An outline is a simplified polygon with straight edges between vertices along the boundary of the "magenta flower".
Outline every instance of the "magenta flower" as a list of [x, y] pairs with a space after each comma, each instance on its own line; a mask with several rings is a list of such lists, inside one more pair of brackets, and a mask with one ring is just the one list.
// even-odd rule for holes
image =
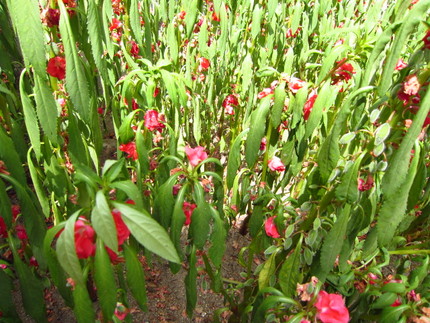
[[146, 128], [151, 131], [157, 130], [161, 132], [164, 127], [165, 129], [165, 126], [163, 122], [165, 121], [164, 115], [155, 110], [147, 110], [144, 116], [145, 124]]

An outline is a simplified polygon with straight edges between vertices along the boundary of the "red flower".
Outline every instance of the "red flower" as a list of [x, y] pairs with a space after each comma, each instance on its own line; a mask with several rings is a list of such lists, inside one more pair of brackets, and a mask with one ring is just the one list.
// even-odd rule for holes
[[347, 308], [346, 308], [344, 300], [341, 295], [337, 294], [330, 294], [324, 291], [320, 291], [315, 306], [317, 309], [317, 318], [321, 320], [324, 323], [347, 323], [349, 320], [349, 313]]
[[210, 66], [210, 61], [204, 57], [201, 57], [197, 60], [199, 61], [199, 65], [198, 69], [201, 73], [201, 71], [206, 71]]
[[204, 151], [204, 147], [199, 146], [195, 148], [192, 148], [188, 146], [185, 147], [185, 152], [189, 160], [191, 166], [197, 166], [199, 163], [208, 158], [208, 156], [206, 152]]
[[269, 159], [268, 166], [271, 171], [276, 171], [281, 172], [285, 170], [285, 166], [282, 162], [278, 157], [274, 156], [270, 161]]
[[397, 307], [401, 305], [402, 304], [401, 299], [398, 298], [389, 306], [393, 307]]
[[17, 237], [21, 240], [26, 240], [28, 239], [28, 235], [27, 235], [25, 227], [22, 225], [17, 225], [16, 228], [15, 227]]
[[128, 238], [130, 236], [130, 232], [127, 226], [124, 222], [121, 216], [121, 213], [117, 210], [115, 209], [111, 211], [114, 220], [117, 232], [118, 246], [122, 245]]
[[212, 14], [212, 20], [215, 21], [220, 22], [220, 19], [214, 11]]
[[267, 141], [266, 137], [263, 137], [260, 143], [260, 151], [264, 151], [266, 149]]
[[75, 223], [75, 228], [74, 226], [75, 231], [74, 235], [75, 241], [75, 245], [76, 253], [79, 259], [85, 259], [94, 256], [96, 250], [95, 239], [95, 232], [93, 228], [88, 224], [86, 224], [85, 218], [79, 218]]
[[353, 74], [355, 74], [355, 72], [353, 66], [349, 63], [342, 63], [346, 61], [346, 59], [340, 61], [336, 62], [337, 68], [332, 73], [332, 84], [342, 84], [344, 80], [346, 82], [347, 82], [351, 79]]
[[11, 206], [11, 210], [13, 218], [13, 219], [17, 219], [16, 218], [21, 212], [20, 206], [16, 204], [15, 204]]
[[280, 238], [280, 235], [274, 222], [274, 220], [276, 217], [277, 216], [272, 216], [267, 219], [265, 223], [265, 231], [268, 236], [274, 238]]
[[298, 27], [294, 33], [293, 32], [291, 28], [288, 28], [286, 34], [286, 38], [296, 38], [299, 33], [299, 32], [301, 28], [299, 26], [299, 29]]
[[0, 217], [0, 238], [7, 238], [8, 236], [7, 227], [5, 222], [3, 218], [4, 217]]
[[430, 49], [430, 30], [428, 30], [422, 40], [423, 40], [424, 44], [424, 48], [429, 49]]
[[185, 11], [181, 11], [178, 15], [178, 19], [181, 20], [183, 20], [185, 18], [186, 14], [186, 12]]
[[372, 176], [372, 175], [369, 174], [366, 180], [366, 183], [363, 179], [359, 178], [358, 181], [358, 190], [361, 191], [366, 191], [371, 189], [374, 185], [374, 180]]
[[317, 94], [316, 89], [312, 90], [308, 97], [303, 109], [304, 115], [304, 120], [308, 120], [310, 114], [312, 110], [314, 104], [318, 95]]
[[399, 58], [395, 68], [395, 70], [401, 70], [407, 67], [408, 66], [406, 62], [401, 58]]
[[233, 115], [235, 114], [234, 109], [234, 107], [237, 107], [239, 103], [237, 96], [234, 94], [229, 94], [224, 100], [222, 104], [223, 108], [224, 106], [224, 111], [226, 114]]
[[138, 158], [137, 149], [136, 151], [136, 146], [135, 142], [128, 142], [130, 143], [120, 145], [119, 148], [119, 150], [124, 152], [127, 154], [127, 158], [134, 159], [132, 160], [137, 160]]
[[144, 118], [145, 122], [145, 126], [148, 130], [152, 131], [156, 130], [161, 131], [166, 126], [162, 123], [165, 121], [164, 115], [159, 113], [155, 110], [149, 110], [145, 113]]
[[160, 92], [160, 90], [157, 86], [157, 88], [155, 88], [153, 95], [154, 98], [157, 97]]
[[129, 312], [129, 311], [122, 303], [118, 302], [117, 301], [116, 309], [115, 307], [114, 315], [121, 321], [125, 319]]
[[291, 91], [291, 92], [296, 93], [306, 84], [306, 82], [294, 77], [291, 77], [289, 81], [288, 86]]
[[52, 76], [57, 78], [62, 81], [65, 77], [66, 73], [66, 63], [65, 58], [58, 56], [52, 58], [48, 61], [47, 68], [47, 73]]
[[134, 58], [138, 58], [139, 56], [139, 48], [138, 44], [134, 41], [131, 41], [130, 44], [131, 44], [130, 53]]
[[194, 210], [197, 206], [198, 205], [194, 204], [185, 201], [184, 203], [183, 201], [183, 212], [186, 218], [184, 225], [190, 225], [191, 221], [191, 217]]
[[46, 10], [44, 20], [45, 21], [47, 26], [50, 27], [57, 26], [59, 25], [60, 15], [60, 10], [58, 9], [48, 8], [50, 9]]
[[120, 31], [123, 25], [121, 21], [116, 18], [113, 18], [111, 24], [109, 28], [111, 30], [109, 31], [118, 30]]
[[[116, 254], [114, 251], [107, 247], [105, 247], [106, 250], [109, 256], [110, 260], [112, 264], [116, 265], [120, 263], [125, 262], [125, 259], [122, 257]], [[121, 250], [119, 247], [119, 251]]]
[[267, 88], [263, 89], [263, 91], [259, 92], [257, 96], [259, 100], [260, 99], [261, 99], [269, 95], [274, 93], [274, 90], [271, 88]]

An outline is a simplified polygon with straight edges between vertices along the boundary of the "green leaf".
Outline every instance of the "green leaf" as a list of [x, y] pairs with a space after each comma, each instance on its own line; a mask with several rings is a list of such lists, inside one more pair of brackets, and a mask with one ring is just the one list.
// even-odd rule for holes
[[14, 256], [14, 266], [20, 285], [20, 290], [25, 312], [35, 319], [38, 322], [47, 322], [45, 313], [44, 294], [44, 288], [42, 283], [31, 270], [29, 266], [22, 261], [16, 249], [14, 239], [15, 238], [11, 237], [8, 240]]
[[99, 238], [101, 237], [99, 234], [97, 241], [97, 247], [95, 256], [94, 267], [94, 280], [97, 292], [99, 303], [103, 313], [103, 317], [107, 320], [113, 316], [116, 306], [116, 291], [115, 278], [111, 263], [110, 258], [106, 250], [103, 241]]
[[162, 78], [168, 93], [173, 104], [173, 106], [178, 107], [179, 105], [179, 100], [177, 88], [173, 77], [171, 73], [163, 69], [159, 69], [162, 76]]
[[12, 226], [12, 219], [11, 204], [10, 199], [7, 193], [6, 187], [3, 181], [0, 178], [0, 215], [4, 220], [7, 228], [11, 228]]
[[370, 304], [370, 308], [375, 309], [382, 309], [390, 306], [395, 302], [398, 297], [398, 295], [394, 293], [388, 292], [390, 293], [383, 293], [374, 303]]
[[75, 314], [78, 323], [95, 323], [95, 315], [92, 302], [89, 295], [86, 284], [81, 283], [77, 283], [73, 291], [73, 297], [75, 306], [74, 306], [73, 310]]
[[56, 246], [58, 260], [63, 268], [77, 284], [81, 284], [84, 285], [84, 278], [81, 266], [78, 257], [76, 253], [74, 235], [74, 230], [75, 222], [81, 211], [82, 210], [78, 210], [66, 221], [65, 228], [59, 237], [57, 243], [57, 248]]
[[193, 312], [195, 308], [197, 301], [197, 286], [196, 282], [197, 276], [197, 270], [196, 265], [197, 261], [196, 252], [196, 248], [193, 244], [189, 259], [189, 267], [188, 272], [185, 278], [186, 298], [186, 311], [189, 317], [192, 317]]
[[241, 162], [241, 157], [240, 150], [242, 139], [247, 133], [248, 133], [249, 129], [246, 129], [243, 131], [235, 138], [233, 143], [229, 152], [227, 168], [227, 189], [231, 189], [233, 185], [234, 179], [235, 178]]
[[181, 237], [182, 228], [186, 219], [186, 218], [183, 212], [183, 203], [185, 199], [185, 195], [188, 189], [189, 183], [185, 183], [181, 188], [178, 193], [174, 207], [173, 211], [172, 220], [170, 231], [170, 235], [173, 243], [181, 259], [183, 258], [183, 256], [180, 239]]
[[208, 203], [202, 201], [200, 204], [197, 200], [197, 206], [194, 210], [191, 217], [191, 222], [190, 226], [191, 232], [195, 246], [199, 249], [202, 249], [207, 241], [210, 230], [211, 211]]
[[380, 246], [385, 246], [389, 244], [394, 236], [395, 232], [405, 215], [409, 192], [416, 174], [419, 158], [419, 144], [417, 144], [415, 154], [405, 179], [395, 193], [387, 194], [385, 195], [385, 199], [380, 210], [378, 220], [376, 227], [378, 232], [378, 242]]
[[176, 64], [176, 63], [178, 59], [179, 52], [178, 47], [178, 42], [176, 37], [176, 33], [177, 27], [172, 23], [170, 23], [167, 28], [167, 42], [169, 46], [171, 60]]
[[124, 254], [126, 262], [126, 274], [127, 284], [139, 306], [143, 311], [147, 311], [147, 301], [145, 281], [145, 277], [142, 265], [138, 259], [135, 251], [129, 246], [124, 244]]
[[326, 276], [333, 267], [337, 256], [340, 254], [345, 238], [346, 231], [350, 213], [351, 206], [348, 204], [346, 204], [343, 209], [340, 213], [337, 220], [328, 234], [325, 238], [321, 250], [321, 255], [320, 259], [321, 265], [321, 280], [325, 280]]
[[265, 12], [258, 4], [254, 7], [252, 19], [251, 34], [251, 39], [253, 40], [255, 39], [257, 35], [261, 33], [261, 20]]
[[339, 186], [337, 187], [335, 192], [336, 196], [339, 200], [345, 200], [349, 203], [355, 203], [358, 199], [358, 181], [357, 183], [359, 171], [363, 157], [366, 155], [363, 153], [355, 160], [353, 165], [342, 175]]
[[253, 63], [251, 55], [248, 53], [243, 60], [241, 68], [242, 82], [241, 91], [242, 89], [242, 95], [249, 90], [249, 87], [253, 79]]
[[93, 227], [97, 234], [106, 245], [115, 252], [119, 251], [118, 250], [118, 245], [117, 232], [113, 217], [109, 206], [106, 198], [103, 191], [98, 191], [96, 194], [95, 206], [94, 207], [91, 214], [91, 220]]
[[127, 180], [123, 181], [117, 181], [110, 184], [111, 187], [114, 188], [118, 189], [124, 192], [128, 197], [130, 199], [134, 201], [137, 209], [141, 209], [144, 208], [143, 200], [142, 197], [141, 193], [136, 185], [130, 180]]
[[0, 270], [0, 286], [2, 286], [2, 291], [0, 294], [0, 311], [3, 313], [2, 318], [7, 322], [19, 322], [20, 320], [18, 315], [16, 311], [12, 296], [13, 286], [11, 277], [8, 276], [4, 270]]
[[270, 285], [270, 281], [275, 273], [276, 267], [276, 258], [277, 252], [273, 252], [270, 256], [266, 261], [263, 266], [263, 267], [260, 272], [258, 278], [258, 285], [260, 290]]
[[84, 121], [86, 123], [90, 125], [93, 113], [88, 81], [84, 69], [83, 62], [78, 53], [76, 46], [76, 40], [73, 34], [69, 21], [69, 16], [64, 4], [60, 1], [58, 3], [60, 10], [60, 22], [59, 27], [63, 42], [66, 61], [66, 89], [76, 110]]
[[270, 115], [273, 128], [275, 129], [280, 125], [281, 121], [282, 112], [284, 108], [284, 104], [286, 96], [285, 87], [285, 83], [283, 82], [277, 86], [274, 92], [274, 102], [271, 113]]
[[380, 322], [382, 323], [386, 323], [399, 322], [400, 317], [403, 313], [404, 312], [410, 308], [410, 305], [406, 304], [395, 307], [390, 307], [384, 308], [381, 314], [380, 318]]
[[35, 166], [31, 157], [31, 150], [29, 150], [28, 153], [27, 159], [28, 167], [30, 174], [38, 200], [42, 208], [42, 210], [46, 218], [48, 218], [49, 217], [50, 207], [46, 191], [41, 182], [38, 175], [38, 172]]
[[174, 246], [167, 233], [160, 224], [159, 224], [147, 214], [145, 210], [139, 211], [125, 204], [113, 202], [114, 207], [122, 213], [124, 221], [131, 233], [136, 239], [141, 244], [150, 251], [169, 261], [176, 263], [180, 263], [180, 260]]
[[246, 142], [245, 157], [247, 163], [249, 168], [253, 168], [254, 165], [257, 160], [258, 155], [262, 138], [263, 138], [266, 126], [266, 117], [269, 111], [270, 107], [270, 101], [273, 96], [269, 95], [261, 100], [261, 102], [257, 109], [252, 113], [251, 118], [250, 128]]
[[24, 0], [8, 0], [8, 6], [14, 27], [18, 35], [20, 45], [26, 66], [28, 69], [32, 65], [36, 74], [46, 80], [46, 60], [45, 55], [46, 51], [45, 46], [45, 38], [41, 20], [39, 7], [37, 2]]
[[[383, 65], [383, 71], [381, 77], [381, 81], [379, 85], [378, 90], [379, 95], [385, 95], [387, 91], [391, 85], [393, 80], [392, 74], [393, 74], [398, 60], [410, 34], [415, 30], [417, 25], [421, 22], [430, 6], [430, 1], [420, 1], [412, 7], [407, 16], [403, 21], [399, 29], [396, 33], [394, 41], [390, 49], [390, 51]], [[424, 103], [421, 105], [424, 106]]]
[[375, 140], [375, 145], [379, 145], [385, 141], [388, 137], [390, 133], [391, 128], [389, 123], [383, 123], [376, 129], [374, 134]]
[[190, 38], [193, 31], [197, 16], [198, 12], [199, 2], [198, 0], [191, 0], [193, 1], [188, 1], [188, 7], [186, 12], [185, 21], [186, 25], [187, 37]]
[[121, 121], [121, 125], [118, 132], [119, 137], [119, 141], [122, 143], [127, 143], [133, 140], [135, 136], [135, 134], [132, 128], [131, 124], [135, 116], [139, 111], [140, 110], [135, 110], [131, 112]]
[[174, 206], [175, 203], [173, 195], [173, 187], [177, 181], [177, 176], [178, 178], [179, 172], [169, 178], [164, 184], [159, 187], [157, 194], [154, 200], [154, 215], [157, 220], [163, 225], [163, 227], [167, 229], [170, 225]]
[[216, 268], [220, 268], [222, 263], [224, 253], [226, 249], [227, 244], [226, 243], [227, 232], [224, 223], [221, 218], [217, 210], [210, 206], [211, 210], [212, 217], [214, 220], [214, 224], [212, 233], [210, 238], [211, 246], [209, 249], [209, 256], [211, 260], [216, 267]]
[[130, 11], [129, 15], [130, 19], [130, 26], [132, 30], [134, 35], [134, 39], [137, 41], [140, 46], [142, 46], [142, 38], [143, 38], [141, 26], [140, 17], [138, 6], [138, 1], [136, 0], [131, 0], [130, 3]]
[[24, 79], [25, 71], [22, 71], [20, 78], [20, 94], [24, 116], [24, 120], [29, 138], [34, 151], [38, 160], [40, 159], [41, 152], [40, 133], [39, 125], [34, 107], [32, 102], [25, 91], [24, 86]]
[[296, 291], [297, 283], [299, 283], [300, 275], [300, 265], [301, 267], [300, 259], [303, 236], [301, 235], [299, 240], [297, 244], [294, 249], [294, 252], [290, 255], [287, 258], [284, 262], [279, 272], [279, 283], [284, 294], [289, 297], [293, 297]]

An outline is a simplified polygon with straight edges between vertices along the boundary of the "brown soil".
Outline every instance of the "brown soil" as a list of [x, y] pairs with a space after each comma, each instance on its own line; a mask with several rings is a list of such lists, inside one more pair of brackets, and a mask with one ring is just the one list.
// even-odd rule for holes
[[[151, 267], [147, 266], [145, 273], [148, 302], [148, 312], [141, 311], [131, 299], [130, 314], [133, 322], [145, 323], [174, 322], [184, 323], [189, 322], [214, 322], [214, 311], [225, 306], [222, 295], [213, 292], [210, 288], [209, 277], [201, 270], [197, 282], [198, 298], [196, 307], [192, 319], [188, 318], [185, 311], [186, 301], [184, 280], [186, 275], [186, 270], [182, 269], [176, 274], [172, 274], [167, 263], [159, 259], [154, 259]], [[238, 263], [238, 255], [242, 247], [249, 244], [249, 238], [242, 236], [234, 226], [229, 233], [227, 243], [227, 249], [224, 256], [222, 267], [223, 277], [232, 280], [241, 280], [240, 273], [243, 269]], [[48, 322], [72, 323], [76, 322], [72, 309], [66, 306], [61, 297], [54, 287], [47, 289], [45, 297], [46, 301]], [[14, 294], [14, 301], [17, 307], [18, 313], [23, 323], [37, 323], [24, 312], [17, 283], [17, 290]], [[222, 316], [227, 317], [229, 313], [225, 312]], [[97, 302], [93, 306], [97, 309]]]

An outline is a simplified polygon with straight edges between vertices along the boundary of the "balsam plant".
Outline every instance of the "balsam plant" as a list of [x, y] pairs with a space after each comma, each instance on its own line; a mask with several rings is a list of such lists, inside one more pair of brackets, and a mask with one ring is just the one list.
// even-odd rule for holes
[[[96, 320], [91, 300], [99, 300], [103, 321], [126, 319], [127, 289], [145, 311], [144, 271], [139, 259], [155, 254], [168, 261], [174, 273], [186, 264], [187, 313], [191, 318], [197, 301], [197, 257], [201, 256], [213, 290], [224, 295], [225, 305], [213, 317], [228, 309], [231, 321], [345, 322], [349, 321], [416, 322], [429, 318], [428, 289], [429, 151], [428, 130], [430, 121], [428, 96], [430, 41], [428, 19], [430, 1], [273, 1], [235, 1], [49, 0], [0, 0], [1, 81], [0, 86], [0, 237], [2, 245], [0, 309], [6, 322], [19, 319], [10, 298], [13, 279], [19, 279], [26, 312], [39, 322], [45, 321], [43, 289], [53, 283], [81, 322]], [[243, 282], [223, 280], [222, 263], [229, 229], [240, 218], [244, 218], [240, 231], [253, 239], [237, 257], [243, 268]], [[254, 267], [254, 258], [265, 260]]]

